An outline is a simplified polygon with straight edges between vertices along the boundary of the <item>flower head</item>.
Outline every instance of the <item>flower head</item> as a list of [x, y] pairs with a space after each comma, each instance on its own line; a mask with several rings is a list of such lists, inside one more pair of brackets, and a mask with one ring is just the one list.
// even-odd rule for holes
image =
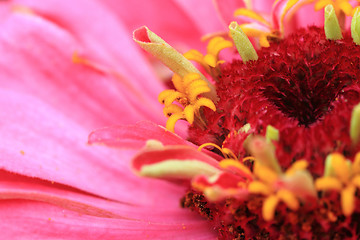
[[[171, 177], [187, 179], [190, 189], [181, 201], [182, 205], [198, 212], [212, 223], [222, 239], [245, 237], [295, 238], [334, 237], [329, 228], [333, 228], [340, 237], [357, 236], [355, 215], [358, 204], [356, 190], [359, 186], [357, 172], [359, 146], [358, 107], [360, 101], [359, 74], [360, 49], [358, 45], [358, 12], [346, 1], [317, 1], [314, 6], [316, 10], [324, 9], [324, 28], [313, 26], [298, 29], [290, 34], [286, 34], [286, 20], [304, 6], [315, 1], [276, 1], [273, 6], [272, 17], [273, 22], [268, 21], [266, 15], [245, 7], [233, 11], [242, 22], [251, 21], [244, 25], [234, 21], [229, 24], [229, 34], [239, 55], [236, 59], [218, 61], [218, 51], [210, 64], [198, 51], [192, 50], [184, 55], [200, 64], [206, 80], [216, 95], [209, 98], [214, 106], [198, 107], [195, 115], [202, 120], [197, 122], [193, 120], [193, 110], [188, 118], [184, 113], [186, 109], [169, 114], [171, 119], [185, 119], [190, 124], [188, 140], [215, 153], [222, 154], [225, 158], [217, 163], [210, 159], [205, 161], [204, 155], [183, 149], [181, 159], [175, 154], [168, 154], [171, 146], [150, 155], [149, 150], [142, 151], [133, 161], [141, 175], [155, 177], [146, 169], [154, 169], [157, 178]], [[217, 49], [230, 46], [223, 37], [208, 44]], [[345, 17], [353, 15], [351, 29], [346, 28]], [[332, 201], [328, 211], [324, 204], [328, 200]], [[201, 100], [205, 92], [200, 92], [196, 99]], [[338, 225], [344, 217], [348, 224]], [[192, 90], [198, 93], [196, 84]], [[168, 94], [166, 89], [160, 96]], [[309, 224], [317, 229], [309, 229]], [[174, 131], [173, 125], [168, 129]], [[216, 67], [216, 75], [212, 70]]]
[[[244, 238], [271, 239], [335, 239], [358, 238], [359, 195], [359, 157], [360, 147], [359, 80], [359, 10], [347, 1], [280, 0], [276, 1], [215, 1], [215, 9], [209, 7], [210, 1], [124, 1], [120, 4], [116, 1], [79, 0], [75, 2], [54, 0], [44, 1], [19, 1], [0, 2], [2, 32], [0, 36], [1, 60], [1, 132], [4, 142], [1, 147], [1, 195], [2, 236], [11, 239], [17, 237], [28, 239], [38, 238], [135, 239], [216, 239], [240, 239]], [[149, 25], [134, 31], [134, 41], [155, 56], [174, 72], [173, 79], [166, 75], [150, 56], [147, 61], [129, 37], [132, 29], [141, 22]], [[83, 141], [90, 129], [116, 123], [125, 124], [98, 129], [91, 133], [87, 144]], [[204, 48], [196, 41], [205, 33], [209, 44]], [[224, 28], [216, 21], [216, 9], [228, 27]], [[309, 21], [315, 22], [315, 26], [299, 28]], [[96, 144], [107, 145], [118, 149], [100, 148]], [[322, 13], [324, 17], [320, 23], [314, 18]], [[195, 213], [179, 208], [179, 200], [182, 207], [192, 209]]]

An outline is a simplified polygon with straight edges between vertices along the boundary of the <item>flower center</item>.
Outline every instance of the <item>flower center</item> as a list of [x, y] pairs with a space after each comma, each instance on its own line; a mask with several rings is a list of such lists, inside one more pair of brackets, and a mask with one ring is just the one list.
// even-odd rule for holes
[[[189, 129], [190, 140], [198, 144], [209, 142], [229, 148], [239, 157], [243, 157], [243, 143], [248, 135], [241, 132], [245, 124], [250, 124], [252, 133], [256, 134], [265, 135], [267, 126], [271, 125], [280, 130], [282, 152], [278, 152], [279, 160], [284, 166], [289, 166], [291, 159], [306, 158], [323, 158], [331, 152], [321, 150], [322, 146], [317, 144], [311, 135], [329, 135], [328, 129], [332, 128], [332, 133], [336, 135], [348, 130], [333, 127], [350, 116], [342, 116], [338, 114], [327, 114], [334, 111], [338, 113], [342, 109], [349, 108], [349, 112], [360, 99], [357, 79], [360, 73], [359, 64], [360, 50], [353, 42], [349, 33], [344, 33], [344, 39], [335, 41], [327, 40], [323, 30], [316, 27], [310, 27], [306, 29], [300, 29], [295, 33], [281, 40], [271, 43], [270, 47], [261, 49], [257, 52], [259, 57], [257, 61], [244, 62], [237, 60], [222, 65], [220, 80], [216, 85], [217, 93], [220, 99], [216, 106], [216, 112], [204, 108], [204, 115], [208, 122], [206, 130], [192, 125]], [[293, 142], [301, 138], [308, 139], [302, 147], [290, 148]], [[332, 142], [321, 143], [336, 148], [343, 149]], [[310, 164], [310, 169], [321, 167]], [[308, 157], [306, 152], [312, 152]]]
[[353, 56], [359, 52], [349, 37], [341, 42], [335, 42], [326, 40], [323, 30], [313, 27], [306, 30], [304, 29], [293, 34], [283, 40], [273, 44], [268, 48], [264, 48], [258, 52], [260, 59], [249, 66], [235, 62], [227, 72], [230, 76], [224, 74], [224, 78], [233, 78], [234, 84], [238, 84], [244, 86], [244, 88], [239, 89], [240, 99], [251, 97], [246, 95], [261, 95], [265, 97], [268, 102], [264, 102], [263, 106], [273, 105], [285, 115], [297, 121], [299, 125], [307, 127], [321, 119], [324, 114], [331, 110], [331, 103], [341, 94], [341, 90], [355, 80], [359, 70], [353, 67], [355, 63]]
[[[354, 56], [359, 56], [360, 52], [349, 37], [337, 42], [326, 40], [322, 30], [316, 27], [312, 27], [307, 30], [303, 29], [278, 42], [274, 43], [268, 48], [264, 48], [258, 52], [259, 60], [250, 64], [243, 64], [236, 61], [225, 67], [223, 78], [217, 89], [224, 89], [219, 93], [222, 102], [228, 102], [230, 98], [237, 104], [235, 105], [241, 112], [243, 103], [250, 99], [253, 105], [261, 105], [261, 114], [265, 114], [268, 108], [272, 105], [282, 113], [293, 120], [297, 121], [299, 125], [307, 127], [319, 120], [332, 108], [332, 103], [342, 94], [342, 90], [353, 83], [360, 72], [356, 67], [358, 59]], [[236, 93], [229, 96], [227, 88], [238, 84]], [[275, 109], [273, 116], [279, 115]]]
[[[352, 6], [345, 1], [318, 1], [316, 8], [324, 8], [324, 28], [308, 27], [285, 37], [283, 32], [285, 15], [298, 1], [275, 1], [273, 12], [277, 13], [282, 8], [282, 14], [275, 14], [274, 26], [252, 10], [238, 9], [236, 15], [254, 19], [266, 25], [264, 29], [255, 24], [241, 24], [232, 21], [229, 26], [230, 35], [241, 59], [226, 63], [219, 59], [219, 51], [233, 46], [231, 42], [218, 36], [209, 41], [206, 55], [192, 49], [183, 56], [175, 52], [158, 37], [147, 30], [147, 38], [142, 38], [141, 45], [155, 54], [167, 52], [159, 57], [176, 73], [172, 80], [175, 90], [166, 90], [159, 94], [159, 101], [165, 105], [164, 113], [168, 118], [166, 129], [173, 131], [177, 120], [186, 120], [189, 124], [189, 140], [200, 146], [198, 151], [184, 147], [164, 146], [159, 148], [148, 147], [133, 161], [141, 175], [150, 177], [191, 180], [191, 188], [181, 201], [182, 206], [196, 211], [212, 222], [221, 239], [280, 239], [311, 238], [319, 236], [326, 239], [353, 237], [358, 234], [358, 228], [360, 176], [360, 98], [359, 78], [360, 74], [360, 8], [355, 9], [351, 24], [351, 32], [344, 29], [345, 17], [353, 14]], [[224, 159], [218, 162], [199, 151], [205, 147], [209, 147], [223, 155]], [[255, 37], [262, 48], [256, 51], [248, 36]], [[201, 65], [203, 72], [196, 70], [186, 59], [194, 61]], [[146, 32], [139, 30], [134, 35], [140, 37]], [[154, 158], [154, 162], [147, 161]]]

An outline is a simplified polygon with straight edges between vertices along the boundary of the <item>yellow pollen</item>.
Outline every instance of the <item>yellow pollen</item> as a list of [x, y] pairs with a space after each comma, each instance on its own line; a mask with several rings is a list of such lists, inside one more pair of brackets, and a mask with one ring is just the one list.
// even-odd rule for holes
[[72, 56], [72, 62], [77, 64], [81, 64], [88, 65], [89, 63], [89, 62], [86, 58], [80, 57], [77, 51], [75, 51]]
[[213, 70], [213, 68], [219, 67], [217, 66], [220, 64], [225, 62], [223, 60], [219, 60], [219, 54], [223, 49], [233, 47], [233, 43], [232, 42], [227, 40], [220, 36], [216, 36], [212, 38], [211, 38], [207, 46], [207, 53], [208, 54], [204, 55], [200, 52], [199, 51], [194, 49], [190, 50], [184, 54], [184, 57], [188, 59], [196, 62], [203, 66], [206, 71], [211, 75], [215, 77], [217, 76]]
[[11, 10], [13, 11], [11, 12], [19, 13], [27, 15], [35, 15], [35, 12], [30, 8], [26, 6], [18, 5], [14, 5]]
[[169, 118], [166, 124], [166, 128], [170, 131], [174, 132], [175, 125], [177, 121], [181, 119], [186, 120], [192, 125], [196, 119], [196, 118], [201, 119], [201, 115], [200, 110], [201, 107], [207, 107], [216, 112], [216, 107], [212, 100], [205, 97], [198, 96], [211, 91], [206, 81], [204, 81], [198, 73], [189, 73], [182, 78], [175, 73], [172, 79], [173, 85], [175, 86], [175, 90], [171, 89], [165, 90], [160, 93], [158, 97], [159, 102], [165, 105], [164, 110], [164, 115]]

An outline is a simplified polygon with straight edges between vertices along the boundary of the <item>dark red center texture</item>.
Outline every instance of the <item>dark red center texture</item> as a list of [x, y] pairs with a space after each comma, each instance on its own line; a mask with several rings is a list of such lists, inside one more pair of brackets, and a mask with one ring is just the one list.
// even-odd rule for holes
[[[201, 129], [195, 126], [189, 128], [190, 140], [198, 144], [212, 142], [231, 149], [241, 158], [245, 156], [246, 152], [243, 148], [243, 142], [249, 133], [265, 135], [267, 125], [271, 125], [280, 131], [280, 141], [276, 143], [277, 156], [283, 168], [288, 167], [294, 160], [305, 159], [310, 162], [310, 169], [316, 174], [322, 174], [324, 160], [329, 153], [337, 151], [351, 158], [358, 148], [351, 148], [351, 143], [349, 135], [349, 128], [352, 109], [360, 100], [359, 78], [360, 74], [360, 47], [353, 43], [350, 33], [344, 33], [344, 39], [336, 41], [326, 40], [323, 29], [315, 27], [311, 27], [307, 29], [300, 29], [295, 33], [277, 42], [272, 42], [270, 48], [263, 48], [257, 52], [260, 59], [245, 64], [241, 61], [235, 60], [222, 66], [222, 73], [219, 81], [216, 85], [217, 93], [220, 99], [217, 105], [217, 113], [204, 108], [204, 115], [208, 123], [206, 129]], [[238, 132], [245, 123], [250, 123], [251, 129], [248, 133]]]
[[[220, 99], [217, 104], [217, 113], [205, 108], [202, 115], [207, 122], [207, 128], [203, 129], [194, 125], [189, 128], [189, 139], [198, 145], [209, 142], [231, 149], [240, 159], [248, 155], [242, 144], [249, 134], [265, 135], [267, 126], [271, 125], [279, 130], [280, 140], [274, 143], [278, 160], [284, 171], [295, 160], [304, 159], [309, 162], [309, 169], [314, 178], [323, 175], [325, 158], [329, 153], [339, 152], [351, 160], [360, 149], [359, 145], [353, 146], [349, 134], [350, 120], [353, 107], [360, 102], [360, 47], [353, 42], [349, 32], [343, 32], [344, 39], [336, 41], [326, 40], [323, 28], [309, 27], [271, 44], [270, 48], [263, 48], [258, 51], [259, 60], [245, 63], [238, 60], [223, 64], [219, 81], [216, 85], [217, 93]], [[248, 200], [240, 202], [233, 199], [210, 204], [200, 193], [189, 191], [182, 201], [183, 206], [198, 212], [212, 223], [219, 234], [219, 239], [360, 239], [360, 206], [358, 192], [356, 199], [356, 209], [352, 217], [346, 218], [341, 214], [339, 193], [319, 196], [319, 201], [314, 204], [314, 208], [295, 212], [288, 210], [282, 202], [277, 208], [274, 221], [268, 222], [264, 221], [261, 214], [262, 200], [261, 196], [253, 196]], [[251, 127], [249, 132], [238, 131], [248, 122]]]

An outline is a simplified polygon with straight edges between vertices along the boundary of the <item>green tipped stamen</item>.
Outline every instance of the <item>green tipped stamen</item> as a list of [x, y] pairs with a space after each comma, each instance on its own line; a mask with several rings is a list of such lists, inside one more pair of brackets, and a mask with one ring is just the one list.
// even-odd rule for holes
[[247, 133], [251, 128], [251, 125], [248, 123], [246, 124], [242, 127], [239, 129], [238, 133], [243, 132]]
[[270, 125], [268, 125], [266, 130], [266, 134], [265, 139], [266, 137], [267, 142], [270, 142], [274, 140], [277, 141], [279, 140], [279, 130]]
[[353, 108], [351, 120], [350, 127], [350, 136], [353, 144], [357, 144], [359, 142], [360, 138], [360, 103]]
[[239, 25], [235, 22], [231, 22], [230, 26], [229, 24], [230, 33], [234, 41], [236, 47], [242, 59], [245, 63], [248, 61], [253, 60], [257, 60], [258, 56], [253, 46], [250, 41], [246, 35], [241, 29]]
[[329, 40], [339, 40], [343, 38], [342, 35], [340, 26], [334, 8], [331, 4], [330, 4], [326, 6], [324, 10], [325, 16], [324, 28], [326, 37]]
[[357, 8], [353, 16], [351, 24], [351, 33], [354, 43], [357, 43], [355, 44], [360, 45], [360, 12], [359, 8]]

